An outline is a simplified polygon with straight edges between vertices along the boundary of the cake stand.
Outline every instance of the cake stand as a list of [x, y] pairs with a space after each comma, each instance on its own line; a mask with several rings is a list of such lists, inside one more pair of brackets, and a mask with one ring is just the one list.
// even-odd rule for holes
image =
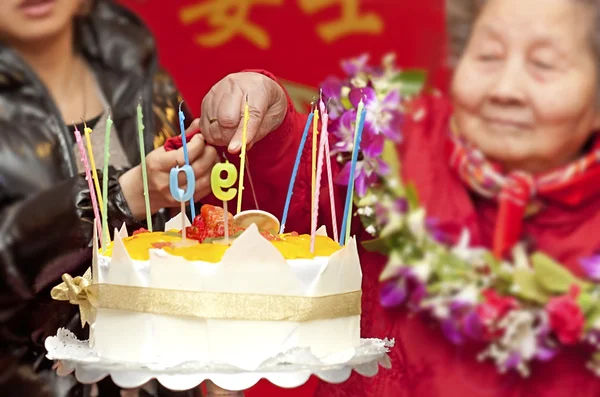
[[154, 379], [170, 390], [191, 390], [205, 381], [211, 381], [220, 388], [232, 391], [246, 390], [256, 384], [261, 379], [266, 379], [275, 385], [285, 388], [292, 388], [302, 386], [312, 374], [327, 382], [334, 383], [342, 383], [349, 378], [353, 370], [363, 376], [371, 377], [377, 374], [379, 367], [390, 368], [391, 363], [387, 353], [394, 344], [394, 340], [361, 339], [359, 346], [351, 351], [343, 352], [339, 355], [318, 359], [307, 349], [297, 348], [281, 354], [263, 363], [254, 371], [247, 371], [225, 364], [202, 362], [188, 362], [173, 366], [168, 366], [157, 363], [135, 363], [119, 362], [99, 357], [89, 346], [88, 341], [78, 340], [74, 334], [65, 329], [59, 329], [57, 335], [46, 339], [45, 345], [48, 352], [47, 357], [55, 361], [58, 374], [65, 375], [73, 372], [78, 381], [85, 384], [96, 383], [109, 375], [120, 388], [137, 388]]

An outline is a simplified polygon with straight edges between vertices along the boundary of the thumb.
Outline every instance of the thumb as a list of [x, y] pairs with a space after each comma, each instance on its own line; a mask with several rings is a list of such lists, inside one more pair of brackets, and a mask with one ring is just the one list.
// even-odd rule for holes
[[[268, 104], [265, 99], [260, 95], [255, 95], [254, 98], [260, 98], [258, 102], [252, 105], [248, 105], [248, 113], [249, 113], [246, 132], [246, 144], [250, 145], [257, 136], [268, 108]], [[239, 152], [242, 146], [245, 117], [242, 117], [235, 133], [230, 142], [228, 149], [230, 153], [235, 154]], [[244, 109], [249, 98], [252, 98], [252, 93], [244, 97], [244, 101], [241, 108]]]

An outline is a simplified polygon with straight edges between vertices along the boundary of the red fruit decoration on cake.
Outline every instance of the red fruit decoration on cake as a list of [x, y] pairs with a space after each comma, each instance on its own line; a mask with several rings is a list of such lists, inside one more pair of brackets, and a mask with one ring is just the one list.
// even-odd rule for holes
[[[200, 213], [193, 221], [192, 226], [186, 227], [186, 234], [188, 238], [197, 240], [202, 242], [208, 238], [221, 238], [225, 237], [223, 208], [207, 204], [202, 206]], [[246, 229], [236, 225], [232, 214], [228, 212], [228, 218], [229, 236], [234, 237]], [[281, 241], [279, 237], [266, 230], [261, 230], [260, 233], [264, 238], [270, 241]]]

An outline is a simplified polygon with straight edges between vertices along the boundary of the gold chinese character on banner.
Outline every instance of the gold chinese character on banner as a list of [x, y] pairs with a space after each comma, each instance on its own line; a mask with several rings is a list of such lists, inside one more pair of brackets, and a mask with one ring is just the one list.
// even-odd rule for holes
[[314, 14], [333, 6], [339, 6], [342, 11], [338, 19], [320, 23], [317, 29], [319, 35], [325, 42], [330, 43], [350, 34], [380, 34], [383, 30], [384, 25], [383, 21], [379, 15], [372, 12], [360, 13], [359, 7], [360, 0], [298, 0], [300, 8], [306, 13], [310, 14]]
[[267, 49], [270, 45], [270, 38], [268, 32], [258, 25], [249, 20], [249, 15], [251, 7], [255, 5], [279, 5], [283, 4], [283, 0], [203, 0], [194, 5], [184, 7], [180, 13], [180, 19], [185, 24], [190, 24], [205, 19], [210, 27], [215, 29], [211, 32], [197, 35], [196, 40], [200, 45], [207, 47], [214, 47], [222, 45], [226, 43], [236, 36], [240, 35], [261, 49]]

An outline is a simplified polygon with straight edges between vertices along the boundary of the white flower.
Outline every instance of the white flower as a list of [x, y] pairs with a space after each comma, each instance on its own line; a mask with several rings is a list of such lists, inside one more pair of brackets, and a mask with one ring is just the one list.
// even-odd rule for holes
[[514, 263], [513, 267], [517, 269], [525, 269], [530, 268], [528, 257], [525, 247], [522, 243], [517, 243], [512, 250], [512, 252]]
[[479, 262], [484, 262], [484, 256], [487, 251], [483, 248], [470, 247], [470, 233], [468, 229], [464, 228], [461, 233], [458, 243], [452, 248], [451, 252], [459, 258], [465, 261], [470, 263]]
[[478, 289], [474, 284], [468, 285], [457, 294], [455, 295], [454, 300], [456, 301], [473, 304], [474, 306], [478, 301], [478, 297], [479, 293]]
[[427, 252], [424, 258], [417, 262], [413, 267], [413, 271], [416, 278], [422, 282], [427, 282], [431, 274], [432, 270], [431, 262], [433, 261], [434, 256], [431, 252]]
[[420, 208], [408, 214], [408, 226], [410, 230], [420, 242], [426, 236], [425, 217], [426, 214], [424, 208]]

